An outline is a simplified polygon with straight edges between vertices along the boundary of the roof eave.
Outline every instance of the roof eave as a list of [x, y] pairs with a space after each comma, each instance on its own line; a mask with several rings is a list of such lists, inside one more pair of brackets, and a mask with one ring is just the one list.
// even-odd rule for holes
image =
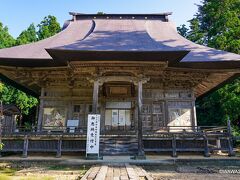
[[215, 91], [221, 88], [225, 85], [229, 83], [232, 83], [236, 78], [240, 77], [240, 73], [237, 73], [235, 74], [229, 78], [224, 81], [213, 88], [207, 91], [203, 94], [197, 97], [197, 99], [198, 101], [203, 99], [204, 98], [208, 96]]
[[184, 58], [189, 52], [190, 51], [136, 51], [110, 51], [102, 50], [104, 51], [94, 50], [96, 51], [88, 50], [80, 50], [58, 49], [46, 49], [46, 50], [52, 58], [56, 61], [61, 61], [65, 60], [70, 61], [168, 61], [174, 63], [178, 62]]
[[173, 65], [173, 67], [183, 68], [200, 69], [221, 69], [225, 70], [230, 69], [239, 69], [240, 67], [240, 61], [232, 60], [226, 60], [224, 61], [207, 61], [189, 62], [180, 62]]
[[0, 57], [0, 65], [3, 66], [20, 67], [55, 67], [66, 66], [66, 63], [59, 61], [55, 61], [52, 59], [48, 59], [30, 58], [4, 58]]

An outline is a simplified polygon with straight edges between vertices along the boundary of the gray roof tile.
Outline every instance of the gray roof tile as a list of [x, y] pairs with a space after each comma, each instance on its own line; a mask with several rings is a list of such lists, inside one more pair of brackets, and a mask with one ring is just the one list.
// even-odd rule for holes
[[218, 50], [203, 46], [198, 45], [184, 38], [178, 34], [176, 28], [172, 22], [166, 22], [159, 19], [106, 19], [103, 18], [99, 19], [83, 19], [72, 21], [69, 24], [65, 29], [56, 35], [47, 39], [34, 43], [3, 49], [0, 50], [0, 62], [9, 58], [18, 60], [25, 59], [52, 59], [52, 58], [45, 49], [88, 51], [125, 51], [129, 52], [154, 51], [191, 51], [182, 60], [181, 62], [193, 62], [236, 61], [240, 61], [240, 55]]

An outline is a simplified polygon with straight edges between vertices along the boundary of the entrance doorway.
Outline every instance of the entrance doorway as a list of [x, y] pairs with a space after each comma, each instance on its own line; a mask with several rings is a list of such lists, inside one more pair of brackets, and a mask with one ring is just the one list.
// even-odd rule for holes
[[131, 127], [131, 102], [108, 102], [106, 103], [105, 118], [105, 129], [108, 130], [117, 130], [130, 129]]

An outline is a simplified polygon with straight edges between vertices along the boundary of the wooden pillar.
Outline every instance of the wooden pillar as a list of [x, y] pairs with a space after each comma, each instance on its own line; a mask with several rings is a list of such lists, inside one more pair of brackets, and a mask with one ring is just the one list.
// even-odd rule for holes
[[43, 114], [44, 102], [43, 98], [44, 96], [44, 88], [41, 88], [40, 104], [39, 106], [38, 117], [38, 121], [37, 130], [39, 133], [42, 129]]
[[63, 139], [59, 138], [57, 144], [57, 151], [56, 158], [60, 158], [61, 157], [62, 145], [62, 140]]
[[216, 140], [216, 145], [218, 149], [217, 153], [220, 154], [221, 152], [221, 141], [220, 137], [217, 137]]
[[28, 146], [29, 142], [28, 137], [26, 134], [24, 138], [23, 149], [23, 153], [22, 157], [25, 158], [27, 158], [28, 154]]
[[227, 138], [228, 144], [228, 156], [235, 156], [235, 154], [233, 150], [233, 147], [232, 138], [230, 137]]
[[[3, 144], [2, 143], [2, 122], [4, 118], [3, 111], [3, 104], [1, 100], [0, 102], [0, 144], [1, 148]], [[1, 156], [1, 149], [0, 151], [0, 158]]]
[[[197, 122], [196, 110], [195, 99], [192, 103], [192, 111], [191, 109], [192, 115], [192, 123], [191, 121], [194, 132], [195, 131], [197, 131], [197, 127], [198, 129], [197, 125], [198, 127]], [[193, 95], [195, 94], [193, 93], [192, 93]]]
[[[39, 106], [36, 106], [36, 111], [35, 118], [34, 127], [33, 131], [36, 132], [37, 132], [38, 128], [38, 122], [39, 110]], [[16, 126], [15, 124], [14, 130], [15, 132]], [[17, 124], [17, 122], [14, 123]]]
[[208, 139], [206, 135], [203, 135], [204, 141], [204, 156], [206, 157], [210, 157], [210, 154], [208, 144]]
[[169, 133], [170, 131], [170, 127], [168, 127], [168, 123], [170, 122], [169, 119], [169, 113], [168, 106], [168, 102], [166, 99], [164, 102], [164, 111], [165, 109], [164, 113], [165, 119], [164, 117], [165, 122], [164, 126], [166, 127], [164, 127], [166, 131], [167, 130]]
[[143, 148], [143, 140], [142, 136], [143, 138], [142, 122], [141, 114], [142, 110], [142, 87], [143, 83], [140, 79], [140, 81], [138, 81], [138, 100], [137, 98], [138, 104], [138, 128], [137, 132], [138, 142], [138, 157], [136, 158], [143, 159], [145, 158], [145, 154]]
[[172, 140], [172, 157], [177, 157], [176, 143], [176, 135], [173, 135]]
[[227, 124], [228, 138], [227, 136], [228, 146], [228, 156], [235, 156], [235, 152], [233, 150], [233, 143], [232, 138], [233, 140], [232, 135], [231, 123], [230, 119], [228, 119]]
[[92, 112], [93, 114], [97, 114], [98, 108], [98, 100], [99, 86], [99, 81], [94, 81], [93, 94], [93, 99]]

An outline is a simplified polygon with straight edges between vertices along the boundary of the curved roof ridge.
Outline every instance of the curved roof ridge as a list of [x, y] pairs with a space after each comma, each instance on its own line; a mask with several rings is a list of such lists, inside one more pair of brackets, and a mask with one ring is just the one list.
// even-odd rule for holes
[[173, 12], [155, 13], [147, 13], [139, 14], [133, 13], [129, 14], [123, 13], [102, 13], [92, 14], [88, 14], [73, 12], [69, 12], [69, 14], [73, 16], [73, 20], [90, 19], [88, 18], [95, 19], [147, 19], [156, 19], [160, 20], [167, 21], [169, 20], [168, 16], [173, 14], [171, 13]]
[[[149, 20], [141, 20], [127, 19], [121, 20], [111, 19], [107, 20], [101, 19], [93, 19], [95, 27], [91, 34], [89, 34], [86, 38], [77, 41], [70, 44], [53, 48], [51, 49], [74, 50], [80, 50], [87, 51], [85, 50], [100, 51], [176, 51], [177, 48], [166, 46], [156, 41], [150, 36], [146, 29], [146, 22]], [[184, 50], [179, 48], [177, 50]]]

